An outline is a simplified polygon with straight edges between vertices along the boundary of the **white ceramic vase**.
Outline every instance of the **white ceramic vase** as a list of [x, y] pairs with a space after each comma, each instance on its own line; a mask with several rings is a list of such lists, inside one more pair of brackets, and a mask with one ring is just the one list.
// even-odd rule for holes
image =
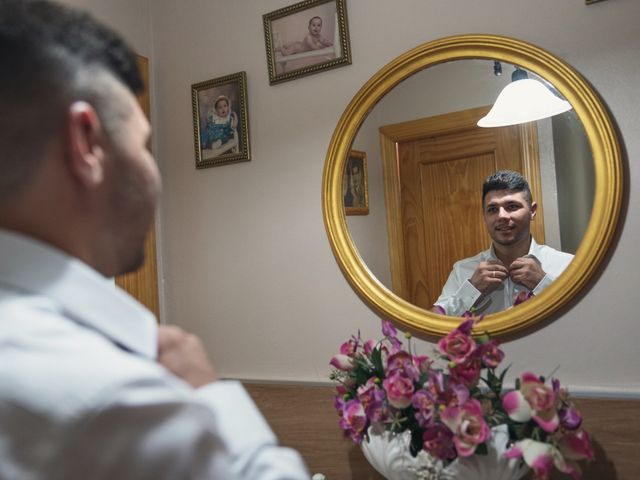
[[399, 434], [395, 434], [373, 427], [369, 427], [369, 441], [363, 440], [362, 445], [363, 453], [371, 465], [388, 480], [518, 480], [524, 476], [528, 470], [518, 459], [507, 459], [503, 455], [507, 447], [508, 440], [508, 432], [505, 424], [492, 428], [492, 436], [488, 444], [488, 455], [476, 455], [466, 458], [459, 458], [445, 467], [442, 462], [421, 451], [415, 458], [409, 453], [410, 432], [406, 431]]

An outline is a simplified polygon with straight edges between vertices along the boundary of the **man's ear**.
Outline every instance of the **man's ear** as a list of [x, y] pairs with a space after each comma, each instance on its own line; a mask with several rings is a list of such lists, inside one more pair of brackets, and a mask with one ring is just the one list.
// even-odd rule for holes
[[68, 111], [69, 167], [72, 173], [81, 184], [89, 188], [93, 188], [100, 185], [104, 177], [104, 159], [105, 153], [103, 148], [105, 136], [104, 131], [96, 111], [89, 103], [82, 101], [77, 101], [70, 106]]
[[533, 220], [534, 219], [537, 212], [537, 204], [536, 202], [532, 202], [530, 210], [531, 220]]

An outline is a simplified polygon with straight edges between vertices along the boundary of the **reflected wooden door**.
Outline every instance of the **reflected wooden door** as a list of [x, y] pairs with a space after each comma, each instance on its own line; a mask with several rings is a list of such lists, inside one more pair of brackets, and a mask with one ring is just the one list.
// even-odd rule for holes
[[[134, 272], [116, 277], [116, 284], [122, 288], [143, 304], [156, 315], [159, 320], [159, 302], [157, 272], [156, 247], [155, 224], [152, 225], [145, 241], [145, 262], [141, 268]], [[149, 73], [148, 58], [137, 56], [138, 64], [145, 86], [144, 92], [138, 97], [138, 101], [141, 107], [148, 119], [150, 118]]]
[[[521, 172], [530, 181], [534, 197], [538, 200], [540, 187], [535, 125], [494, 128], [478, 128], [476, 121], [487, 112], [488, 107], [474, 109], [380, 128], [383, 150], [384, 164], [390, 238], [390, 256], [394, 291], [403, 298], [423, 308], [430, 308], [439, 295], [455, 261], [475, 254], [490, 247], [490, 239], [483, 224], [481, 185], [488, 175], [499, 169], [509, 169]], [[539, 242], [545, 241], [541, 209], [532, 227], [532, 233]], [[395, 200], [389, 201], [390, 194]]]

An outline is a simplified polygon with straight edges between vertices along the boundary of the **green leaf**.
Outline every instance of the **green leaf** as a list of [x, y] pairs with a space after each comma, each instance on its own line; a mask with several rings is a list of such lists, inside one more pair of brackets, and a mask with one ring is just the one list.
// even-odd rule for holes
[[475, 454], [487, 456], [485, 455], [488, 455], [488, 448], [486, 444], [487, 443], [482, 443], [476, 446]]
[[380, 347], [373, 348], [371, 355], [371, 360], [373, 367], [376, 371], [376, 375], [380, 378], [384, 378], [384, 370], [382, 358], [382, 353]]

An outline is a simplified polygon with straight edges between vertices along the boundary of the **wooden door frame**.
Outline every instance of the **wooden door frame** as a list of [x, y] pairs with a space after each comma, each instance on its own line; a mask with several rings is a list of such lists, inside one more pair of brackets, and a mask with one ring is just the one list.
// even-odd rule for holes
[[[145, 260], [143, 265], [136, 271], [115, 277], [115, 282], [118, 286], [126, 291], [155, 314], [157, 321], [160, 317], [159, 293], [158, 284], [157, 259], [156, 234], [155, 229], [156, 224], [154, 220], [145, 239]], [[140, 73], [144, 83], [144, 90], [138, 97], [138, 101], [149, 122], [150, 120], [149, 66], [147, 57], [136, 55]]]
[[[430, 136], [449, 134], [476, 128], [478, 119], [485, 115], [492, 106], [484, 106], [457, 112], [450, 113], [379, 127], [388, 237], [389, 257], [393, 292], [405, 299], [410, 290], [406, 280], [405, 255], [402, 228], [398, 143], [418, 140]], [[543, 211], [540, 176], [538, 140], [537, 129], [534, 122], [518, 125], [521, 142], [521, 152], [524, 168], [522, 173], [529, 183], [532, 194], [538, 205], [538, 215], [544, 219]], [[544, 236], [544, 223], [539, 221], [539, 230]]]

